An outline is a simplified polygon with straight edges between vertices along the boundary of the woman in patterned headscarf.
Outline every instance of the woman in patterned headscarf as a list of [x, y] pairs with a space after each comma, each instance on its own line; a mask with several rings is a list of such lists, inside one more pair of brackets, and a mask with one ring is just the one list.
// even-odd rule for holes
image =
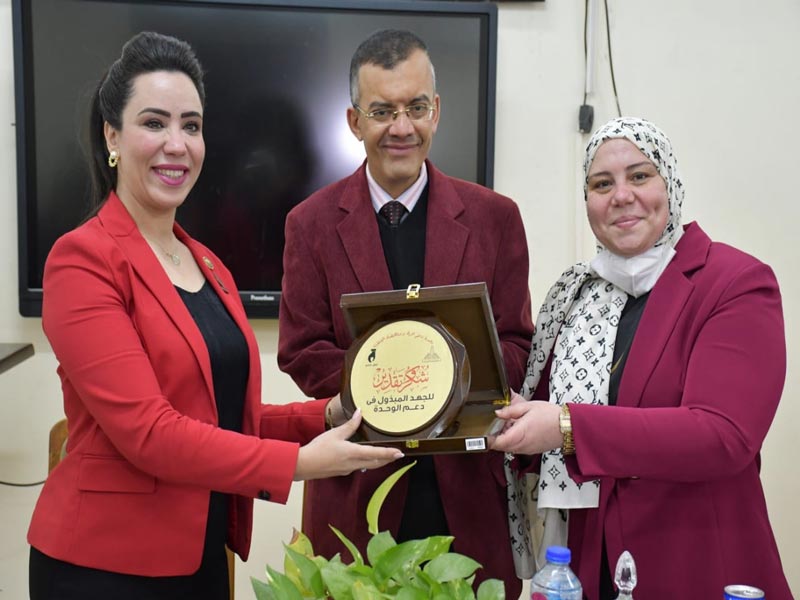
[[[727, 245], [712, 241], [696, 223], [681, 227], [681, 205], [684, 192], [670, 141], [656, 125], [638, 118], [617, 118], [603, 126], [591, 137], [584, 162], [586, 211], [599, 251], [592, 261], [571, 266], [549, 291], [539, 313], [522, 396], [497, 414], [511, 423], [492, 443], [493, 449], [542, 457], [532, 462], [538, 469], [538, 514], [529, 516], [544, 521], [537, 556], [550, 544], [570, 545], [573, 564], [588, 598], [614, 598], [612, 567], [623, 550], [631, 551], [639, 571], [637, 594], [652, 600], [673, 598], [676, 590], [691, 590], [691, 598], [719, 597], [725, 584], [746, 583], [762, 588], [770, 600], [791, 598], [769, 522], [759, 475], [759, 451], [777, 408], [784, 382], [786, 360], [781, 298], [776, 280], [769, 266]], [[517, 551], [525, 550], [525, 532], [515, 540]]]

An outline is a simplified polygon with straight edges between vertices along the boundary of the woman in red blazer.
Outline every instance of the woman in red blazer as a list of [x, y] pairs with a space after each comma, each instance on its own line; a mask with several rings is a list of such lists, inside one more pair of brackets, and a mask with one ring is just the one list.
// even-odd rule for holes
[[292, 480], [328, 477], [383, 465], [402, 455], [394, 449], [361, 447], [346, 440], [358, 426], [358, 417], [324, 434], [327, 411], [329, 425], [341, 419], [338, 399], [274, 406], [261, 405], [260, 354], [230, 273], [211, 251], [191, 238], [174, 222], [175, 214], [200, 173], [205, 151], [202, 133], [204, 94], [201, 67], [188, 44], [159, 34], [142, 32], [129, 41], [100, 84], [94, 99], [90, 127], [94, 192], [100, 206], [92, 218], [57, 241], [46, 262], [44, 278], [43, 327], [58, 359], [69, 431], [67, 454], [45, 483], [29, 528], [31, 599], [228, 599], [226, 544], [246, 560], [250, 544], [253, 498], [285, 503]]
[[631, 551], [638, 570], [636, 595], [653, 600], [673, 599], [677, 589], [693, 598], [721, 598], [725, 585], [741, 583], [761, 588], [771, 600], [789, 600], [791, 596], [770, 525], [759, 475], [759, 452], [780, 401], [786, 370], [784, 328], [779, 287], [769, 266], [729, 246], [711, 241], [698, 225], [679, 226], [683, 188], [669, 139], [655, 125], [641, 119], [619, 118], [607, 123], [590, 139], [584, 163], [587, 214], [598, 243], [598, 255], [588, 264], [580, 263], [568, 269], [550, 291], [539, 314], [522, 395], [527, 402], [518, 401], [497, 413], [512, 423], [493, 443], [495, 449], [524, 454], [540, 454], [537, 505], [543, 528], [541, 547], [570, 544], [574, 566], [589, 600], [616, 598], [612, 583], [614, 565], [623, 550]]

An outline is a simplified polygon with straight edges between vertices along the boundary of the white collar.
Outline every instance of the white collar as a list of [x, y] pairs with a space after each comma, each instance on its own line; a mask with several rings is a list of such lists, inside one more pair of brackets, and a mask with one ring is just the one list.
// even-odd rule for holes
[[370, 172], [369, 165], [366, 168], [366, 175], [371, 199], [374, 210], [377, 214], [383, 205], [393, 200], [397, 200], [405, 206], [409, 213], [412, 211], [419, 199], [428, 181], [428, 177], [426, 163], [424, 161], [421, 167], [419, 176], [414, 183], [396, 198], [392, 198], [390, 194], [379, 185]]

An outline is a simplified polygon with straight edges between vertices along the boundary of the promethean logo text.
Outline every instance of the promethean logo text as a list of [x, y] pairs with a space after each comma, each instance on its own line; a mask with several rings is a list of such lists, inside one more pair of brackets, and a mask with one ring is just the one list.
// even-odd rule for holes
[[275, 301], [276, 299], [275, 295], [265, 294], [260, 295], [256, 294], [250, 294], [249, 299], [255, 302], [268, 302]]

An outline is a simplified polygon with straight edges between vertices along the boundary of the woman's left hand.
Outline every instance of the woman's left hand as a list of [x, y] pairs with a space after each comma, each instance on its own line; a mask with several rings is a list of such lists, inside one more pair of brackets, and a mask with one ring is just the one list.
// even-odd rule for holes
[[489, 445], [490, 449], [518, 454], [537, 454], [560, 447], [563, 441], [563, 437], [560, 431], [559, 422], [560, 406], [544, 401], [537, 401], [519, 402], [512, 396], [512, 403], [508, 406], [496, 411], [497, 417], [509, 421], [501, 434], [489, 438]]
[[299, 449], [294, 477], [294, 481], [317, 479], [347, 475], [354, 471], [378, 468], [403, 457], [403, 453], [396, 448], [362, 445], [348, 441], [356, 432], [361, 422], [361, 412], [357, 409], [352, 417], [341, 425], [319, 435], [310, 442]]

